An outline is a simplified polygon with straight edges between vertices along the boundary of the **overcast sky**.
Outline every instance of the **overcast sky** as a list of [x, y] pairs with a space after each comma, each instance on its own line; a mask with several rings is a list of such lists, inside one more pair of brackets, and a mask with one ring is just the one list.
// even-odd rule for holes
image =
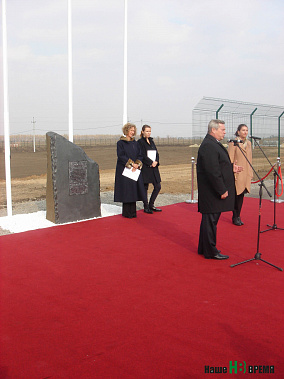
[[[284, 105], [284, 21], [284, 0], [128, 0], [128, 119], [140, 128], [142, 122], [152, 125], [152, 136], [190, 136], [192, 112], [193, 108], [203, 96], [277, 105]], [[68, 133], [68, 68], [67, 45], [67, 0], [7, 0], [7, 16], [10, 128], [10, 134], [31, 134], [33, 116], [38, 135], [53, 131], [61, 134]], [[123, 114], [123, 60], [124, 0], [72, 0], [73, 22], [73, 73], [74, 105], [74, 134], [121, 134]], [[1, 128], [3, 129], [2, 54], [1, 54]]]

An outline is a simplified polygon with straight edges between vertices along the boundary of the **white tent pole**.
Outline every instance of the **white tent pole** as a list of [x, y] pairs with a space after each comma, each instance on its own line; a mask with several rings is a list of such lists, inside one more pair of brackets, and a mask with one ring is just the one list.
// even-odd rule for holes
[[69, 94], [69, 141], [73, 142], [73, 86], [72, 65], [72, 15], [71, 0], [68, 0], [68, 72]]
[[124, 88], [123, 107], [123, 125], [127, 123], [128, 119], [127, 112], [127, 0], [125, 0], [124, 5], [125, 3], [125, 8], [124, 27]]
[[4, 103], [4, 127], [5, 149], [5, 164], [6, 186], [7, 212], [7, 216], [12, 216], [12, 207], [11, 184], [11, 178], [10, 155], [10, 142], [9, 119], [9, 109], [8, 86], [8, 69], [7, 46], [7, 35], [6, 12], [6, 0], [2, 0], [2, 19], [3, 51], [3, 89], [4, 95], [3, 93]]

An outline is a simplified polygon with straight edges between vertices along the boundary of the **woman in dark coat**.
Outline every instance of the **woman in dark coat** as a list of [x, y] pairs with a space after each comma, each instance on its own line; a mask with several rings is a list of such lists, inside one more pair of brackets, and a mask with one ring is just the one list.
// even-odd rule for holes
[[151, 127], [148, 125], [143, 125], [142, 130], [140, 136], [141, 137], [138, 141], [141, 147], [143, 167], [142, 168], [142, 173], [146, 194], [147, 194], [149, 183], [153, 184], [154, 188], [150, 198], [149, 205], [150, 210], [157, 212], [163, 211], [160, 209], [155, 207], [154, 203], [161, 189], [161, 180], [159, 170], [158, 168], [159, 164], [159, 155], [155, 144], [152, 137], [150, 137], [151, 133]]
[[122, 129], [124, 134], [117, 143], [117, 161], [115, 179], [114, 201], [123, 203], [122, 217], [123, 216], [127, 218], [132, 218], [136, 217], [136, 201], [142, 200], [144, 204], [144, 212], [152, 214], [153, 212], [149, 209], [146, 192], [145, 191], [142, 175], [139, 176], [137, 181], [123, 175], [124, 169], [126, 168], [130, 169], [133, 173], [137, 170], [141, 170], [143, 165], [142, 160], [142, 156], [140, 146], [134, 137], [136, 134], [136, 125], [127, 122]]

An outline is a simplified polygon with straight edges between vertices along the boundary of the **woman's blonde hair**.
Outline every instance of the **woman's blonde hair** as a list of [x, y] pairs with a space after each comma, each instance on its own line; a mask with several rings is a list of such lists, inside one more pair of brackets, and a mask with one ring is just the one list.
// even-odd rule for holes
[[129, 130], [134, 127], [135, 133], [134, 135], [136, 135], [137, 129], [135, 124], [131, 123], [127, 123], [123, 126], [122, 131], [125, 136], [127, 135]]

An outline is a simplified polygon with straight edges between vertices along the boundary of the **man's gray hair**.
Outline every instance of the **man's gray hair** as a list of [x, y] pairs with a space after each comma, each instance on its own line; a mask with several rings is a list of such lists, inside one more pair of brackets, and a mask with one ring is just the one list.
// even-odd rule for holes
[[225, 122], [223, 120], [213, 119], [209, 122], [208, 127], [208, 133], [211, 133], [212, 129], [217, 129], [215, 130], [219, 129], [220, 125], [218, 124], [225, 124]]

